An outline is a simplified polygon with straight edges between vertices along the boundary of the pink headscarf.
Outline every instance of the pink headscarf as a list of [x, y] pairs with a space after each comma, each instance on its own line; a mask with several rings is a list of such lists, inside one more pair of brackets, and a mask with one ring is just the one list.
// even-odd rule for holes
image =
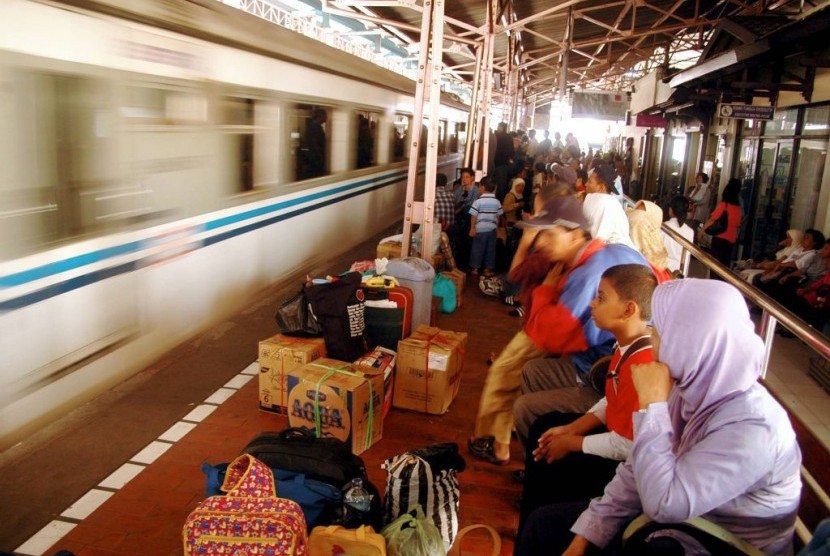
[[652, 306], [654, 326], [660, 336], [659, 360], [668, 366], [676, 385], [668, 403], [675, 431], [682, 432], [682, 436], [692, 436], [694, 431], [719, 404], [737, 394], [748, 390], [760, 377], [764, 348], [763, 342], [755, 332], [745, 301], [737, 289], [725, 282], [701, 279], [685, 279], [668, 282], [657, 287], [652, 297]]

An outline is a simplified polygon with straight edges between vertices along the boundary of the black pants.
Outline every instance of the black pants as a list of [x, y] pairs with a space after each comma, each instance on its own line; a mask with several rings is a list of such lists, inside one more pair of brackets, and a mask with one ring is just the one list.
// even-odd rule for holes
[[580, 452], [571, 453], [562, 459], [549, 464], [543, 460], [539, 462], [534, 462], [532, 453], [538, 445], [539, 437], [550, 428], [569, 424], [583, 415], [581, 414], [552, 412], [540, 417], [532, 424], [529, 433], [525, 456], [526, 468], [522, 498], [519, 530], [520, 534], [530, 514], [539, 507], [554, 503], [586, 501], [602, 495], [606, 486], [615, 475], [619, 461]]
[[732, 259], [732, 255], [734, 244], [720, 237], [713, 237], [711, 244], [711, 255], [725, 266], [729, 267]]

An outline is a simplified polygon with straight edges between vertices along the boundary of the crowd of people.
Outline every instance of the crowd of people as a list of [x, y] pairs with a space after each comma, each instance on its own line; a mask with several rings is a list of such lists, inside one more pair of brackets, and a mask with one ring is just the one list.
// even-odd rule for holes
[[[512, 340], [491, 360], [468, 450], [471, 455], [496, 465], [508, 464], [513, 434], [521, 445], [526, 467], [513, 475], [524, 484], [516, 555], [619, 553], [623, 527], [641, 512], [658, 521], [677, 522], [701, 515], [769, 554], [789, 553], [800, 495], [800, 453], [785, 411], [758, 383], [764, 351], [742, 294], [724, 281], [682, 278], [683, 248], [660, 230], [663, 223], [692, 242], [699, 230], [710, 229], [713, 256], [729, 265], [742, 216], [738, 196], [740, 182], [730, 182], [710, 215], [708, 176], [700, 174], [688, 196], [677, 196], [669, 202], [667, 214], [655, 203], [641, 200], [626, 210], [621, 197], [629, 180], [624, 161], [584, 155], [573, 137], [536, 140], [533, 133], [510, 135], [503, 124], [495, 134], [494, 170], [477, 185], [472, 169], [462, 169], [457, 185], [439, 176], [435, 214], [451, 237], [457, 260], [477, 278], [483, 293], [500, 296], [522, 323]], [[806, 303], [824, 298], [830, 280], [817, 261], [830, 264], [830, 248], [816, 229], [788, 236], [802, 243], [768, 263], [745, 261], [742, 266], [773, 295], [800, 295]], [[653, 539], [659, 554], [696, 554], [700, 547], [692, 537], [675, 531]], [[507, 272], [498, 275], [499, 248], [509, 261]]]

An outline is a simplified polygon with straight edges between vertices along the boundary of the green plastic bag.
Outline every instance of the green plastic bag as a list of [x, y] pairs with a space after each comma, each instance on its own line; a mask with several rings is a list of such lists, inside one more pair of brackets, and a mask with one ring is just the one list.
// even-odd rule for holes
[[421, 506], [416, 506], [414, 510], [400, 516], [384, 528], [381, 533], [387, 540], [387, 556], [446, 556], [446, 552], [441, 535], [436, 526], [431, 521], [426, 519]]
[[442, 300], [440, 307], [442, 313], [451, 313], [455, 311], [457, 303], [457, 292], [455, 284], [451, 280], [440, 274], [436, 274], [433, 284], [433, 290], [432, 295], [435, 297], [440, 297]]

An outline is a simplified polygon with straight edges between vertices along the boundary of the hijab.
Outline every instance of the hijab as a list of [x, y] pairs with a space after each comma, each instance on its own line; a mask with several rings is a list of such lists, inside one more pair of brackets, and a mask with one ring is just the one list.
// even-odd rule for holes
[[583, 213], [590, 227], [591, 238], [600, 239], [609, 244], [618, 243], [634, 248], [629, 233], [629, 223], [624, 211], [618, 199], [609, 194], [601, 193], [590, 193], [585, 196], [582, 208]]
[[792, 254], [801, 244], [803, 234], [800, 230], [794, 229], [787, 230], [787, 235], [791, 240], [790, 245], [783, 248], [776, 252], [775, 256], [777, 260], [786, 258]]
[[512, 180], [510, 193], [513, 194], [517, 201], [523, 199], [524, 192], [518, 192], [517, 189], [520, 185], [525, 185], [524, 179], [520, 178], [515, 178]]
[[663, 212], [661, 208], [653, 202], [640, 200], [633, 209], [627, 212], [631, 239], [634, 245], [653, 266], [662, 269], [668, 268], [668, 253], [661, 232]]
[[760, 376], [765, 345], [756, 333], [744, 299], [737, 289], [725, 282], [702, 279], [684, 279], [661, 284], [655, 290], [652, 300], [653, 321], [660, 338], [658, 353], [659, 361], [667, 365], [676, 384], [669, 399], [669, 411], [672, 416], [673, 427], [680, 437], [676, 442], [682, 442], [683, 438], [694, 438], [695, 432], [723, 402], [751, 388]]

